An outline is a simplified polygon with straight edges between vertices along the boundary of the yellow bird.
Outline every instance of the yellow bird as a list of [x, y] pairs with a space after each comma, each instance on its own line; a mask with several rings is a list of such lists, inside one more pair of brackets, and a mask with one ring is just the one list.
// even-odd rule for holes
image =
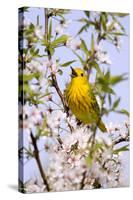
[[71, 77], [72, 78], [65, 91], [65, 95], [68, 106], [72, 112], [76, 117], [78, 119], [85, 124], [97, 124], [97, 125], [102, 132], [107, 132], [106, 128], [100, 116], [100, 109], [95, 96], [91, 88], [91, 86], [87, 78], [87, 77], [82, 69], [78, 68], [73, 69], [71, 66], [71, 68], [72, 72]]

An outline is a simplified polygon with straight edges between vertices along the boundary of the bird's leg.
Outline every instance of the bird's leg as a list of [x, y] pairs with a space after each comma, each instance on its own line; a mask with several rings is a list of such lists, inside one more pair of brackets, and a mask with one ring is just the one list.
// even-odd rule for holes
[[89, 125], [87, 125], [87, 128], [90, 129], [92, 127]]
[[79, 119], [76, 118], [77, 126], [80, 126], [82, 123]]

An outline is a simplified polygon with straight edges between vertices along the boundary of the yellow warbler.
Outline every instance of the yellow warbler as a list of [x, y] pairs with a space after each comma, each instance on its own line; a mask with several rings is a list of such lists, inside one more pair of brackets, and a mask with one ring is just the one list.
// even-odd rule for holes
[[82, 69], [78, 68], [73, 69], [71, 66], [72, 73], [71, 76], [72, 77], [71, 81], [68, 85], [65, 91], [65, 94], [66, 100], [70, 109], [72, 112], [76, 117], [78, 119], [85, 124], [94, 124], [95, 122], [102, 132], [106, 132], [107, 131], [105, 126], [101, 119], [100, 114], [100, 109], [96, 99], [93, 92], [91, 88], [91, 86], [87, 78], [87, 77]]

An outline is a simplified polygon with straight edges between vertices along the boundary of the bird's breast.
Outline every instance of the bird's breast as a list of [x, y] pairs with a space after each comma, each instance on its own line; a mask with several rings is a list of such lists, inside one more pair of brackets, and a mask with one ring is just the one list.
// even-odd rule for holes
[[89, 99], [88, 90], [86, 86], [87, 85], [83, 85], [81, 86], [80, 84], [80, 87], [76, 85], [72, 85], [69, 89], [67, 93], [67, 99], [68, 105], [72, 111], [76, 116], [77, 113], [81, 114], [82, 113], [86, 113], [84, 112], [88, 111], [89, 105]]
[[98, 116], [94, 109], [93, 109], [92, 105], [94, 104], [92, 94], [91, 88], [90, 88], [89, 84], [84, 84], [79, 81], [80, 82], [78, 82], [74, 81], [76, 82], [71, 82], [68, 87], [66, 91], [66, 99], [69, 107], [72, 112], [76, 117], [78, 119], [84, 123], [87, 124], [92, 123], [96, 121]]

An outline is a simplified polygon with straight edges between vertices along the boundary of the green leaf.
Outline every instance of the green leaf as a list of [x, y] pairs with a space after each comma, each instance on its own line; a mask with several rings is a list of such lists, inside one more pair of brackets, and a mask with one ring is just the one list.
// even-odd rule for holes
[[122, 35], [126, 36], [126, 34], [121, 32], [109, 32], [109, 34], [119, 36], [124, 36]]
[[28, 50], [29, 49], [23, 48], [23, 53], [26, 54], [27, 54]]
[[107, 39], [113, 43], [114, 42], [114, 38], [108, 34], [106, 35], [106, 39]]
[[129, 117], [130, 114], [129, 113], [126, 109], [121, 109], [123, 110], [116, 111], [117, 113], [124, 114]]
[[30, 48], [30, 54], [32, 54], [32, 56], [38, 56], [39, 50], [40, 49], [35, 49], [35, 47], [31, 47], [33, 48]]
[[106, 31], [106, 18], [105, 13], [102, 13], [100, 17], [100, 21], [102, 25], [103, 30]]
[[114, 76], [110, 77], [109, 83], [113, 85], [114, 85], [120, 82], [128, 79], [128, 78], [124, 76], [128, 74], [125, 73], [124, 74], [116, 76]]
[[51, 56], [54, 54], [55, 50], [53, 47], [49, 46], [48, 48], [48, 52], [49, 51]]
[[19, 7], [19, 12], [23, 12], [21, 13], [25, 12], [28, 12], [29, 7], [25, 7], [27, 6], [20, 8]]
[[81, 17], [78, 21], [77, 19], [78, 22], [87, 23], [89, 21], [87, 19], [82, 17], [82, 19]]
[[72, 60], [67, 62], [66, 62], [62, 64], [61, 63], [61, 67], [65, 67], [69, 66], [74, 62], [77, 60]]
[[30, 54], [32, 54], [33, 56], [35, 49], [35, 47], [34, 46], [30, 48]]
[[39, 15], [37, 15], [37, 24], [39, 27]]
[[85, 15], [89, 18], [90, 18], [90, 11], [84, 11]]
[[62, 36], [54, 40], [51, 44], [53, 47], [56, 47], [60, 44], [65, 44], [68, 38], [68, 36], [66, 35], [62, 35]]
[[124, 27], [115, 16], [113, 13], [111, 15], [113, 19], [114, 22], [118, 23], [121, 28], [122, 31], [125, 32], [125, 28]]
[[30, 32], [31, 31], [34, 31], [35, 26], [32, 22], [29, 27]]
[[81, 63], [82, 64], [84, 64], [84, 61], [81, 56], [74, 51], [72, 52], [77, 56]]
[[108, 94], [108, 99], [110, 107], [112, 103], [112, 99], [110, 94]]
[[59, 76], [60, 75], [64, 74], [62, 73], [64, 72], [60, 69], [58, 69]]
[[34, 56], [38, 56], [39, 50], [40, 49], [36, 49], [34, 53]]
[[115, 22], [113, 21], [108, 27], [107, 32], [113, 31], [112, 30], [112, 29], [114, 26]]
[[114, 15], [120, 17], [124, 17], [130, 14], [126, 13], [113, 13]]
[[105, 79], [109, 80], [110, 78], [110, 70], [108, 70], [105, 75], [104, 74]]
[[102, 85], [102, 90], [107, 93], [111, 94], [115, 94], [114, 90], [110, 87], [106, 85]]
[[23, 84], [23, 86], [22, 91], [27, 93], [32, 94], [33, 92], [28, 84]]
[[81, 48], [86, 55], [88, 55], [88, 50], [87, 46], [85, 42], [82, 38], [80, 38], [81, 42]]
[[40, 75], [40, 73], [36, 72], [38, 73], [27, 74], [23, 74], [19, 75], [19, 80], [24, 81], [22, 82], [26, 82], [32, 80], [34, 78], [38, 78]]
[[97, 76], [97, 82], [101, 84], [102, 85], [108, 85], [108, 80], [104, 78], [106, 77], [103, 76]]
[[50, 40], [52, 32], [52, 18], [51, 18], [49, 26], [48, 35], [48, 40]]
[[93, 163], [93, 157], [90, 155], [88, 155], [86, 159], [87, 165], [89, 167], [91, 167]]
[[129, 151], [129, 147], [128, 149], [129, 145], [126, 145], [124, 146], [114, 150], [113, 152], [114, 154], [118, 154], [120, 152], [125, 151]]
[[113, 110], [115, 110], [118, 106], [120, 102], [121, 98], [119, 98], [114, 102], [113, 106]]
[[83, 25], [79, 31], [78, 31], [77, 35], [81, 34], [84, 30], [87, 31], [87, 27], [89, 26], [85, 25], [84, 26]]
[[48, 46], [49, 43], [44, 39], [42, 40], [42, 44], [40, 45], [44, 46]]
[[97, 62], [96, 61], [92, 61], [90, 64], [90, 66], [94, 67], [101, 77], [105, 77], [104, 76]]
[[94, 35], [92, 33], [91, 38], [91, 51], [94, 52]]
[[46, 92], [48, 93], [42, 94], [44, 95], [40, 94], [39, 99], [43, 98], [52, 94], [54, 93], [51, 92]]
[[34, 104], [44, 104], [44, 101], [38, 100], [34, 100], [34, 102], [33, 100]]
[[93, 148], [94, 153], [95, 152], [103, 147], [103, 144], [101, 143], [96, 143]]

